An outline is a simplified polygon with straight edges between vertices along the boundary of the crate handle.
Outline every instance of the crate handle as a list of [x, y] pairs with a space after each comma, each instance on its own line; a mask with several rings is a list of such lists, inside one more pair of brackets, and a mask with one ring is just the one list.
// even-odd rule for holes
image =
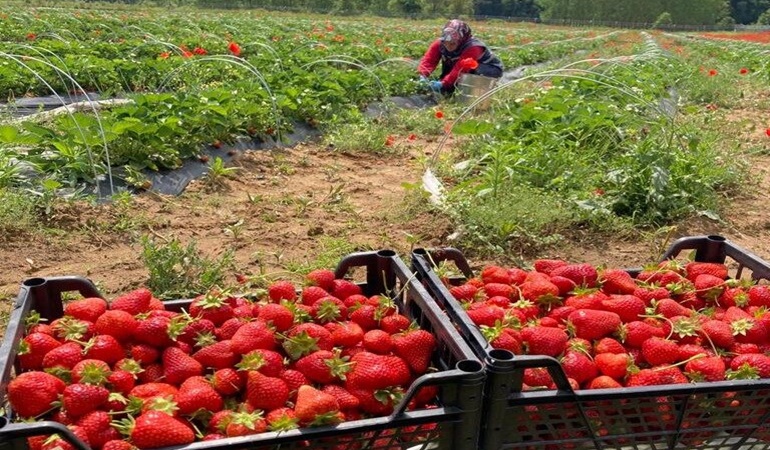
[[[60, 423], [52, 421], [40, 421], [42, 422], [19, 423], [7, 423], [0, 425], [0, 445], [10, 441], [35, 436], [56, 434], [69, 443], [77, 450], [92, 450], [82, 441], [68, 428], [64, 425]], [[20, 448], [25, 448], [26, 443]]]

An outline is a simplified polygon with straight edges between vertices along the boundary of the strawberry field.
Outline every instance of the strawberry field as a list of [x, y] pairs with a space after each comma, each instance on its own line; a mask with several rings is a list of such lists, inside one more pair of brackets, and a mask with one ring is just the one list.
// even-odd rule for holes
[[[764, 445], [767, 399], [766, 263], [769, 215], [764, 201], [768, 180], [767, 56], [761, 33], [679, 34], [634, 30], [576, 29], [499, 21], [471, 21], [474, 32], [502, 58], [507, 73], [485, 100], [435, 97], [418, 84], [414, 68], [444, 22], [300, 15], [260, 11], [202, 12], [128, 9], [15, 9], [0, 10], [0, 85], [5, 96], [0, 115], [0, 291], [8, 300], [3, 360], [8, 409], [0, 434], [36, 449], [168, 447], [395, 448], [733, 448]], [[660, 260], [675, 237], [717, 234], [684, 253]]]

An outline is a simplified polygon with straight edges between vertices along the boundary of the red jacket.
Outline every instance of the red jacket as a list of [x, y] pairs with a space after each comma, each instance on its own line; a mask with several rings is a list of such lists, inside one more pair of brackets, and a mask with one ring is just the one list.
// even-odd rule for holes
[[[436, 39], [429, 47], [423, 56], [418, 67], [418, 74], [428, 77], [436, 68], [441, 60], [441, 41]], [[454, 64], [452, 68], [441, 80], [442, 84], [444, 88], [451, 88], [456, 82], [460, 75], [460, 64]], [[485, 52], [485, 48], [481, 46], [468, 46], [459, 56], [458, 61], [466, 58], [470, 58], [477, 60], [481, 58]]]

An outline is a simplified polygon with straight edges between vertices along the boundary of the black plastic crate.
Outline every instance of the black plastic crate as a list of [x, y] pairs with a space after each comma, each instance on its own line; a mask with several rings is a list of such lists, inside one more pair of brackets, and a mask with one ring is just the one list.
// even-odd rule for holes
[[[563, 448], [612, 449], [770, 449], [770, 380], [747, 380], [646, 387], [573, 391], [558, 361], [551, 357], [531, 355], [514, 355], [506, 350], [493, 349], [433, 269], [440, 263], [452, 263], [466, 278], [450, 278], [450, 284], [459, 284], [474, 275], [462, 252], [454, 248], [414, 250], [412, 257], [413, 270], [485, 364], [487, 373], [480, 450], [513, 449], [559, 449]], [[674, 259], [686, 252], [696, 261], [726, 263], [732, 277], [770, 280], [770, 264], [721, 236], [697, 236], [678, 239], [660, 259]], [[524, 368], [546, 367], [558, 389], [521, 392]], [[640, 269], [627, 269], [632, 275]]]
[[[335, 272], [338, 278], [347, 278], [359, 283], [366, 295], [384, 294], [394, 297], [400, 311], [436, 337], [438, 344], [431, 363], [437, 370], [419, 377], [410, 387], [390, 416], [344, 422], [335, 426], [307, 428], [195, 443], [174, 449], [201, 450], [249, 448], [268, 449], [361, 449], [365, 448], [398, 449], [476, 449], [480, 427], [483, 385], [485, 374], [482, 364], [406, 265], [395, 253], [389, 250], [352, 254], [342, 259]], [[95, 286], [86, 278], [70, 277], [32, 278], [24, 281], [14, 303], [4, 339], [0, 348], [0, 365], [2, 375], [0, 390], [5, 401], [7, 385], [14, 373], [15, 355], [24, 330], [24, 320], [33, 309], [49, 320], [63, 316], [63, 294], [75, 291], [86, 297], [101, 296]], [[7, 406], [4, 415], [0, 417], [0, 448], [26, 449], [26, 436], [58, 433], [80, 450], [90, 450], [64, 426], [56, 422], [12, 423], [13, 413]], [[407, 411], [407, 405], [420, 387], [437, 385], [439, 407]], [[179, 310], [186, 307], [191, 300], [166, 301], [166, 309]], [[436, 423], [436, 427], [419, 427]]]

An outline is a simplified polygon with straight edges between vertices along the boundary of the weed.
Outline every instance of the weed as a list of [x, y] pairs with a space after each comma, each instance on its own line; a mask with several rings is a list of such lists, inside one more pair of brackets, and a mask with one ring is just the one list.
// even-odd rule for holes
[[146, 286], [161, 299], [189, 298], [204, 292], [215, 286], [223, 286], [226, 280], [227, 272], [233, 268], [234, 256], [232, 249], [228, 249], [217, 258], [209, 258], [200, 253], [195, 242], [191, 240], [185, 247], [178, 239], [174, 238], [164, 244], [160, 244], [147, 236], [142, 236], [141, 243], [143, 248], [142, 255], [143, 262], [148, 269], [150, 276]]
[[206, 186], [212, 189], [222, 189], [225, 185], [225, 180], [231, 178], [238, 169], [238, 167], [227, 167], [221, 157], [216, 157], [210, 165], [209, 170], [205, 178]]

